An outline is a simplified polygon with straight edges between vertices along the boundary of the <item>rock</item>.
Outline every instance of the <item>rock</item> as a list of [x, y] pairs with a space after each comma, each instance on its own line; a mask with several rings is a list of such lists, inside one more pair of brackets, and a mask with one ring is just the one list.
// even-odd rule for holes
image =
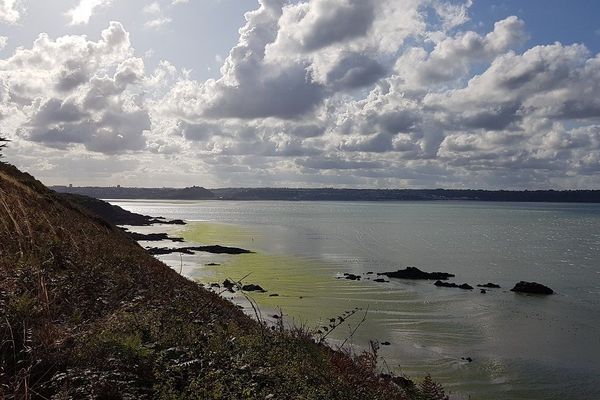
[[220, 284], [216, 283], [212, 283], [210, 286], [210, 287], [215, 288], [219, 288], [221, 287]]
[[231, 254], [235, 255], [240, 254], [248, 254], [253, 252], [248, 250], [232, 247], [228, 247], [217, 245], [212, 245], [210, 246], [195, 246], [189, 247], [167, 248], [150, 247], [146, 249], [150, 254], [155, 255], [162, 255], [174, 253], [193, 254], [196, 252], [206, 252], [216, 254]]
[[227, 289], [231, 292], [233, 292], [235, 287], [235, 284], [228, 279], [226, 279], [222, 284], [223, 287]]
[[387, 341], [379, 343], [383, 346], [390, 346], [391, 344], [390, 342]]
[[389, 282], [382, 278], [378, 278], [373, 280], [375, 282], [382, 283]]
[[554, 293], [552, 289], [544, 285], [540, 284], [536, 282], [531, 282], [521, 281], [515, 285], [515, 287], [510, 291], [521, 293], [535, 294], [546, 295], [550, 295]]
[[447, 280], [451, 277], [454, 277], [455, 275], [447, 273], [439, 272], [425, 272], [415, 267], [408, 267], [403, 270], [399, 270], [394, 272], [390, 272], [378, 273], [378, 275], [384, 275], [390, 278], [404, 279], [421, 280]]
[[248, 284], [242, 286], [242, 291], [253, 292], [263, 292], [261, 293], [267, 292], [261, 286], [254, 284]]
[[164, 241], [169, 240], [175, 242], [184, 242], [184, 238], [174, 237], [170, 237], [165, 233], [152, 233], [146, 234], [135, 232], [131, 232], [127, 231], [126, 233], [134, 240], [139, 241]]
[[480, 292], [481, 294], [485, 294], [488, 292], [484, 289], [481, 289]]
[[461, 357], [461, 359], [470, 363], [474, 360], [470, 357]]
[[275, 293], [271, 294], [270, 293], [269, 297], [279, 297], [279, 294]]
[[216, 263], [209, 263], [205, 264], [205, 266], [219, 266], [222, 264]]
[[370, 271], [365, 274], [367, 275], [372, 275], [375, 273], [371, 271]]
[[454, 283], [443, 282], [439, 280], [434, 283], [435, 286], [440, 287], [455, 288], [459, 288], [465, 290], [471, 290], [474, 288], [473, 287], [466, 283], [464, 283], [460, 285], [458, 285]]
[[344, 273], [344, 275], [345, 279], [352, 280], [359, 280], [362, 278], [358, 275], [348, 273]]
[[476, 285], [479, 287], [486, 288], [501, 288], [501, 286], [493, 283], [489, 283], [485, 284], [480, 284]]

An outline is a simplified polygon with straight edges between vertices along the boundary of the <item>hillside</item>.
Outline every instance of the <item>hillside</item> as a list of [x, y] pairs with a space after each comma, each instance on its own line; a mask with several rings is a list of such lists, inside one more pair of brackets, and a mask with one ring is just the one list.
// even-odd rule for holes
[[230, 303], [178, 274], [154, 258], [118, 228], [49, 190], [31, 177], [6, 164], [0, 164], [0, 399], [80, 399], [85, 398], [108, 399], [440, 399], [436, 385], [426, 380], [427, 396], [412, 386], [408, 380], [377, 374], [374, 352], [367, 352], [357, 357], [334, 351], [316, 342], [305, 330], [268, 327], [251, 319]]

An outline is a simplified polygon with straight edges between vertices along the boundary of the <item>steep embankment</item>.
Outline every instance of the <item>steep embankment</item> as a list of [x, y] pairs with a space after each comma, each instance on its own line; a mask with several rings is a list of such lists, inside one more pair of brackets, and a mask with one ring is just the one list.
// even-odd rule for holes
[[121, 399], [163, 398], [210, 399], [401, 399], [409, 396], [388, 378], [376, 375], [373, 355], [366, 352], [357, 362], [344, 355], [317, 344], [304, 332], [269, 329], [243, 315], [235, 306], [182, 277], [151, 256], [119, 229], [50, 191], [37, 181], [13, 167], [1, 164], [0, 173], [0, 398]]

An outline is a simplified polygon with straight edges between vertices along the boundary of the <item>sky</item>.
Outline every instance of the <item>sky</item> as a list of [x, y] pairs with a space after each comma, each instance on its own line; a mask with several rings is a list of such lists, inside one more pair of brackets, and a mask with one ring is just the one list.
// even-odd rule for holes
[[600, 189], [600, 2], [593, 0], [289, 0], [0, 0], [0, 134], [12, 140], [3, 158], [48, 184], [147, 186], [263, 187], [460, 188], [505, 189]]

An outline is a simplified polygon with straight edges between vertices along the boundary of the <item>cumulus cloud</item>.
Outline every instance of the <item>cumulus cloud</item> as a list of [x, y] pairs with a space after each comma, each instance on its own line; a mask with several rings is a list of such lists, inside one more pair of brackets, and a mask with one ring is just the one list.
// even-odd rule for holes
[[144, 7], [143, 12], [150, 18], [144, 23], [144, 27], [157, 29], [171, 22], [173, 20], [169, 17], [165, 16], [162, 7], [158, 1], [154, 1]]
[[67, 11], [66, 15], [70, 18], [70, 25], [76, 25], [87, 24], [95, 11], [99, 8], [109, 6], [112, 2], [112, 0], [80, 0], [78, 4], [73, 8]]
[[68, 147], [79, 143], [92, 152], [113, 153], [143, 149], [145, 145], [144, 132], [150, 129], [150, 118], [147, 110], [135, 89], [145, 78], [143, 61], [133, 56], [128, 34], [120, 23], [113, 22], [102, 33], [99, 41], [90, 41], [84, 36], [66, 36], [53, 40], [45, 34], [41, 34], [30, 49], [18, 48], [12, 56], [0, 62], [0, 82], [7, 92], [3, 99], [5, 107], [15, 107], [22, 115], [23, 121], [17, 130], [18, 136], [54, 147]]
[[[375, 18], [374, 2], [370, 0], [315, 0], [310, 3], [305, 3], [298, 6], [294, 12], [289, 12], [279, 33], [288, 36], [287, 40], [295, 42], [299, 47], [295, 50], [308, 51], [313, 51], [358, 37], [364, 36], [371, 27]], [[296, 18], [292, 21], [292, 15]]]
[[170, 99], [171, 107], [188, 118], [198, 117], [219, 118], [243, 118], [247, 119], [268, 117], [291, 118], [308, 112], [314, 108], [324, 96], [324, 87], [311, 81], [307, 73], [308, 65], [303, 62], [279, 63], [271, 63], [265, 60], [265, 49], [268, 44], [273, 42], [277, 34], [278, 23], [283, 11], [284, 0], [261, 0], [260, 9], [246, 13], [246, 25], [240, 29], [240, 38], [238, 43], [231, 51], [221, 69], [221, 79], [202, 82], [185, 81], [178, 84], [171, 93]]
[[[16, 138], [39, 147], [54, 149], [84, 149], [99, 159], [136, 150], [139, 170], [176, 178], [180, 172], [209, 175], [218, 183], [265, 185], [312, 185], [498, 187], [572, 187], [591, 183], [599, 184], [600, 158], [600, 55], [591, 54], [584, 45], [556, 43], [523, 48], [528, 39], [526, 22], [513, 15], [486, 28], [470, 22], [471, 0], [259, 0], [257, 8], [247, 13], [237, 42], [224, 59], [217, 79], [195, 80], [165, 60], [149, 75], [143, 61], [134, 54], [128, 34], [119, 23], [112, 23], [96, 42], [83, 36], [66, 36], [54, 39], [42, 34], [31, 48], [21, 47], [0, 63], [0, 126]], [[146, 1], [141, 24], [154, 29], [169, 22], [168, 12], [183, 0]], [[110, 0], [83, 0], [70, 14], [73, 23], [86, 23], [97, 8], [109, 4]]]
[[22, 8], [20, 0], [0, 0], [0, 22], [10, 24], [14, 24], [18, 22], [21, 17], [22, 13]]

